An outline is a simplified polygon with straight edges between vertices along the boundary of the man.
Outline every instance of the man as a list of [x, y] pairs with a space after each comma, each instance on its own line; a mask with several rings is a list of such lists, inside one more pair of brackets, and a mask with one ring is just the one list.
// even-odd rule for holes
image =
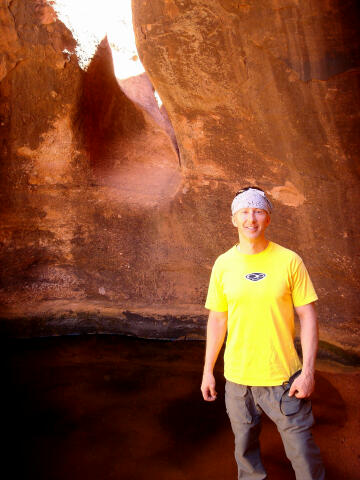
[[[313, 421], [309, 397], [314, 389], [314, 373], [318, 339], [318, 326], [313, 302], [318, 299], [303, 262], [297, 254], [268, 240], [265, 236], [272, 210], [272, 205], [264, 191], [256, 187], [247, 187], [237, 193], [232, 203], [232, 223], [238, 229], [239, 242], [216, 260], [211, 275], [206, 306], [210, 311], [208, 320], [205, 362], [201, 390], [205, 401], [214, 401], [217, 396], [213, 371], [215, 363], [227, 333], [224, 363], [226, 383], [225, 396], [226, 406], [235, 438], [235, 456], [238, 467], [238, 479], [258, 480], [267, 478], [261, 459], [259, 448], [260, 418], [263, 411], [275, 422], [283, 440], [286, 453], [295, 471], [297, 480], [319, 480], [325, 478], [324, 467], [310, 431]], [[300, 320], [303, 361], [302, 366], [294, 346], [294, 307]]]

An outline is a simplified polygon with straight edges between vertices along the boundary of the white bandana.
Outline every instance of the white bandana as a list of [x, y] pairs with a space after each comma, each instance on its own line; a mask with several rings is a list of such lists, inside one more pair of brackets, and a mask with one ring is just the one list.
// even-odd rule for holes
[[239, 210], [243, 208], [258, 208], [267, 211], [270, 215], [273, 207], [271, 203], [266, 196], [264, 192], [256, 189], [251, 188], [239, 194], [235, 197], [231, 206], [232, 216]]

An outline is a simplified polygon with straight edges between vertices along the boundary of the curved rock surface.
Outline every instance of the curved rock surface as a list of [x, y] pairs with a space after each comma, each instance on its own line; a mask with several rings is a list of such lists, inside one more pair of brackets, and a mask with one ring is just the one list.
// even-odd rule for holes
[[[143, 335], [203, 337], [206, 313], [203, 307], [212, 261], [236, 241], [236, 232], [229, 222], [229, 205], [238, 186], [255, 183], [267, 190], [276, 206], [270, 234], [273, 240], [299, 252], [307, 265], [318, 291], [322, 341], [359, 352], [359, 268], [360, 198], [358, 161], [359, 43], [355, 2], [305, 2], [300, 6], [296, 0], [237, 2], [226, 0], [159, 0], [133, 2], [134, 23], [139, 53], [151, 82], [144, 76], [118, 82], [114, 74], [110, 48], [105, 38], [85, 73], [79, 67], [74, 53], [75, 41], [45, 1], [2, 1], [0, 18], [4, 33], [0, 42], [1, 188], [1, 261], [1, 315], [5, 331], [25, 335], [80, 331], [119, 331]], [[159, 112], [151, 95], [154, 88], [159, 92], [168, 116]]]
[[356, 348], [359, 331], [359, 266], [358, 246], [360, 213], [358, 208], [360, 200], [358, 157], [359, 151], [359, 48], [357, 8], [355, 2], [324, 1], [299, 3], [295, 0], [242, 2], [227, 0], [160, 0], [133, 2], [135, 30], [140, 57], [169, 114], [181, 152], [181, 163], [186, 174], [187, 198], [191, 198], [194, 211], [207, 213], [200, 220], [207, 238], [200, 243], [201, 251], [221, 253], [225, 236], [229, 246], [234, 237], [225, 225], [232, 195], [239, 185], [259, 184], [271, 195], [275, 205], [271, 234], [273, 240], [297, 251], [306, 262], [318, 291], [321, 334], [324, 339]]

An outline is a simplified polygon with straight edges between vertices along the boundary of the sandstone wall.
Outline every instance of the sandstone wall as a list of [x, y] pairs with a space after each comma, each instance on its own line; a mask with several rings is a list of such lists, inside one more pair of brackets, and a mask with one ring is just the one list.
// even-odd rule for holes
[[[39, 0], [1, 2], [0, 18], [4, 34], [0, 40], [1, 118], [1, 257], [2, 263], [1, 294], [3, 327], [9, 332], [30, 334], [84, 331], [118, 331], [154, 336], [202, 336], [206, 313], [202, 307], [213, 260], [236, 241], [236, 230], [230, 225], [229, 206], [237, 187], [254, 183], [266, 189], [276, 206], [271, 228], [271, 239], [297, 251], [304, 258], [318, 292], [322, 340], [358, 352], [359, 316], [359, 266], [360, 201], [358, 155], [359, 55], [356, 2], [279, 0], [246, 2], [223, 0], [171, 0], [133, 1], [134, 24], [140, 56], [153, 85], [160, 94], [173, 127], [154, 107], [143, 78], [119, 84], [114, 75], [110, 48], [105, 38], [85, 73], [78, 67], [71, 35], [49, 6]], [[140, 85], [138, 102], [135, 84]]]
[[255, 183], [261, 186], [271, 195], [276, 207], [271, 230], [272, 239], [299, 252], [308, 266], [320, 297], [319, 308], [322, 338], [339, 341], [356, 347], [359, 331], [359, 223], [360, 217], [359, 156], [359, 43], [355, 2], [278, 0], [246, 2], [236, 2], [228, 0], [196, 0], [186, 1], [166, 0], [147, 2], [133, 2], [135, 28], [140, 56], [169, 113], [180, 149], [182, 169], [185, 175], [186, 195], [199, 215], [207, 238], [200, 243], [200, 251], [222, 251], [224, 235], [231, 244], [230, 232], [224, 230], [228, 204], [238, 185]]

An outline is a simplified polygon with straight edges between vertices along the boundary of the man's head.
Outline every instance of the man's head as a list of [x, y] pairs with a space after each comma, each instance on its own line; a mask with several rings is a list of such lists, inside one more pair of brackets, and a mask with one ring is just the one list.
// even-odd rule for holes
[[265, 231], [269, 224], [272, 208], [272, 204], [266, 196], [265, 192], [257, 187], [248, 187], [238, 191], [231, 205], [232, 217], [232, 223], [238, 230], [239, 234], [239, 238], [245, 238], [249, 241], [254, 242], [264, 238]]
[[270, 215], [273, 209], [272, 205], [270, 201], [266, 196], [265, 192], [261, 189], [257, 187], [247, 187], [242, 189], [237, 192], [231, 206], [231, 211], [233, 216], [239, 210], [245, 208], [258, 208], [266, 211]]

